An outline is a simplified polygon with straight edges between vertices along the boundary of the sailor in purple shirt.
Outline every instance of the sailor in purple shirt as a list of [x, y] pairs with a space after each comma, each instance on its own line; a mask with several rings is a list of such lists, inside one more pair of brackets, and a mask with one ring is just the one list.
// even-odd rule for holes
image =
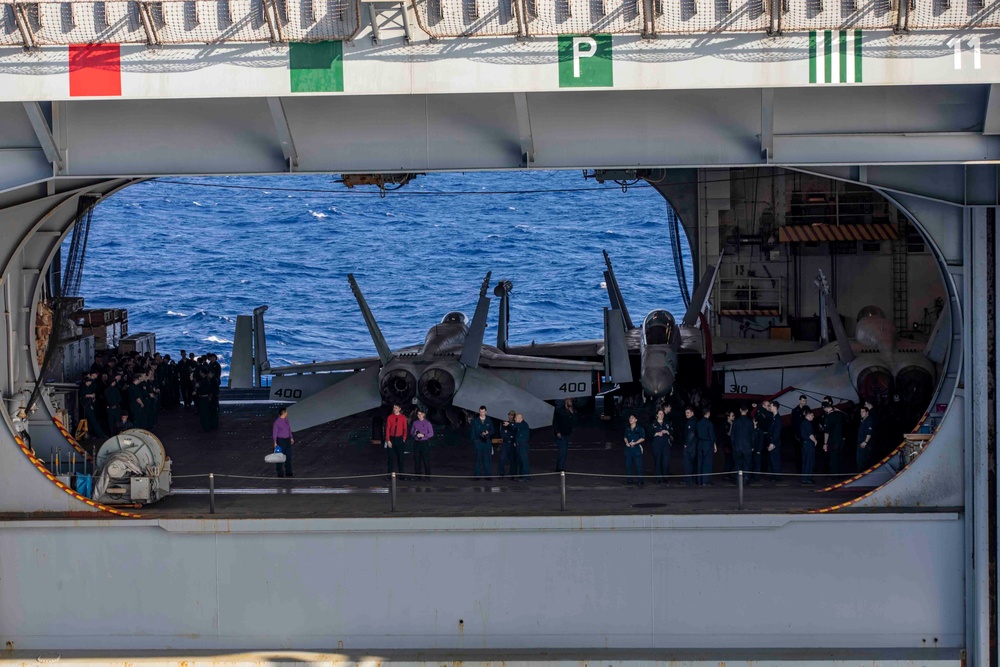
[[423, 408], [418, 408], [416, 414], [418, 418], [411, 423], [410, 434], [413, 440], [414, 446], [415, 475], [423, 475], [425, 480], [431, 473], [429, 459], [430, 445], [429, 441], [434, 435], [433, 425], [426, 419], [426, 414]]
[[285, 462], [276, 464], [276, 471], [277, 477], [293, 477], [292, 464], [292, 446], [294, 443], [291, 427], [287, 417], [287, 408], [283, 407], [278, 410], [278, 415], [273, 424], [272, 433], [272, 437], [276, 451], [279, 446], [286, 457]]

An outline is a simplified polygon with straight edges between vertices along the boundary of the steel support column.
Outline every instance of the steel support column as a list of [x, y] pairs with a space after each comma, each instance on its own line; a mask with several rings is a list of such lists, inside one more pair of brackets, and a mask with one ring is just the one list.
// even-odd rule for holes
[[988, 261], [995, 256], [987, 244], [995, 241], [995, 235], [989, 228], [986, 207], [965, 207], [964, 212], [965, 259], [963, 276], [964, 330], [969, 342], [966, 346], [963, 374], [966, 425], [965, 446], [965, 525], [966, 647], [970, 664], [989, 664], [989, 629], [988, 542], [988, 459], [990, 428], [990, 380], [993, 370], [988, 366], [994, 341], [989, 339], [990, 319], [993, 313], [990, 290], [993, 283], [989, 274], [997, 271]]

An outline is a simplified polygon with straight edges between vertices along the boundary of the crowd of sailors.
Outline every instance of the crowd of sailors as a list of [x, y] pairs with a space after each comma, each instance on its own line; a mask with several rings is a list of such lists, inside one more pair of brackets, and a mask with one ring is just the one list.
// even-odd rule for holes
[[176, 362], [170, 354], [141, 354], [137, 352], [121, 353], [110, 351], [99, 355], [79, 385], [80, 418], [86, 420], [88, 435], [103, 440], [132, 428], [151, 429], [156, 426], [161, 410], [182, 407], [195, 409], [205, 432], [219, 429], [219, 391], [221, 386], [222, 368], [217, 355], [210, 353], [199, 356], [182, 349]]
[[[642, 424], [638, 413], [629, 414], [620, 442], [624, 450], [625, 484], [643, 486], [646, 480], [644, 460], [652, 459], [652, 481], [663, 484], [672, 478], [689, 485], [710, 485], [720, 476], [734, 483], [740, 471], [746, 484], [763, 480], [782, 484], [789, 475], [805, 486], [814, 484], [816, 475], [842, 476], [854, 471], [864, 471], [876, 461], [888, 432], [870, 401], [846, 413], [829, 395], [821, 400], [818, 410], [806, 395], [801, 395], [786, 421], [780, 414], [781, 406], [776, 400], [744, 404], [733, 410], [724, 410], [720, 419], [714, 419], [711, 407], [686, 406], [677, 411], [669, 401], [656, 406], [652, 420]], [[495, 460], [497, 477], [521, 481], [530, 480], [530, 428], [523, 416], [512, 411], [502, 421], [489, 415], [487, 407], [482, 405], [467, 430], [473, 457], [473, 479], [492, 480]], [[414, 476], [425, 479], [431, 474], [430, 443], [435, 431], [421, 407], [408, 417], [400, 405], [394, 405], [383, 429], [388, 473], [406, 474], [406, 452], [412, 452]], [[571, 398], [555, 409], [552, 428], [557, 450], [555, 471], [565, 471], [578, 415]], [[798, 465], [788, 466], [782, 454], [791, 448]], [[672, 458], [680, 458], [680, 464], [672, 463]]]

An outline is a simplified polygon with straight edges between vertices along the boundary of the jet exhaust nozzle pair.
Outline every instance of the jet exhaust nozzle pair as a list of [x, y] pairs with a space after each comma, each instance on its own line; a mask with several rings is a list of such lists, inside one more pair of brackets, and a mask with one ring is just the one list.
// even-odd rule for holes
[[429, 407], [440, 408], [448, 405], [458, 389], [458, 379], [453, 371], [440, 366], [431, 366], [423, 371], [418, 378], [409, 368], [390, 368], [383, 373], [379, 383], [379, 391], [384, 401], [390, 404], [408, 405], [416, 398]]

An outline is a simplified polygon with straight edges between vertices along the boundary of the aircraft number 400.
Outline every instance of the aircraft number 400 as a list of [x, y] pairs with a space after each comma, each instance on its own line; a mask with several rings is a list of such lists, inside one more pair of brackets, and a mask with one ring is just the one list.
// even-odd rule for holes
[[298, 399], [302, 398], [302, 390], [298, 389], [285, 388], [283, 389], [280, 388], [275, 390], [274, 396], [279, 398]]
[[588, 392], [588, 383], [584, 382], [568, 382], [563, 384], [559, 387], [559, 391], [569, 393], [573, 393]]

